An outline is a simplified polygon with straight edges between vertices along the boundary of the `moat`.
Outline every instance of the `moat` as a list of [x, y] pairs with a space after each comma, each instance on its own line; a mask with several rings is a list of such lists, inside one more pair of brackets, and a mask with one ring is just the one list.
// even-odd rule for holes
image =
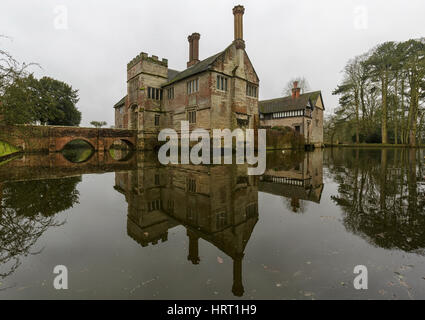
[[[46, 155], [22, 155], [0, 163], [0, 299], [283, 299], [425, 299], [425, 149], [334, 148], [307, 152], [267, 152], [267, 168], [263, 176], [248, 176], [246, 165], [183, 165], [163, 166], [158, 162], [156, 153], [123, 154], [119, 149], [103, 155], [80, 149]], [[65, 265], [68, 269], [69, 290], [55, 290], [53, 286], [55, 265]], [[356, 290], [353, 286], [355, 265], [365, 265], [368, 270], [368, 290]]]

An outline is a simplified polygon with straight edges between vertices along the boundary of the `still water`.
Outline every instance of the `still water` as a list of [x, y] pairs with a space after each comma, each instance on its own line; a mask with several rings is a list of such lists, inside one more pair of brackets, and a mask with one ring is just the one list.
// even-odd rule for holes
[[[86, 151], [76, 154], [26, 155], [0, 164], [0, 299], [95, 299], [102, 298], [137, 299], [425, 299], [425, 150], [383, 149], [340, 149], [319, 150], [310, 153], [278, 152], [267, 153], [267, 169], [263, 177], [247, 176], [245, 165], [201, 166], [161, 166], [156, 159], [156, 154], [142, 153], [118, 157], [117, 153], [88, 155]], [[65, 265], [68, 269], [69, 290], [54, 290], [55, 265]], [[355, 265], [365, 265], [368, 269], [368, 289], [359, 291], [353, 287]]]

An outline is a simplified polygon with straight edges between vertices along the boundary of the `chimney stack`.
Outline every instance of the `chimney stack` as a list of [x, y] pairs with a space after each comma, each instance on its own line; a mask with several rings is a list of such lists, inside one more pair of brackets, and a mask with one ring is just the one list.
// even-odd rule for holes
[[189, 61], [187, 62], [187, 66], [188, 68], [193, 65], [199, 62], [199, 44], [200, 34], [198, 33], [193, 33], [192, 35], [188, 36], [189, 48]]
[[239, 49], [244, 49], [245, 47], [245, 43], [243, 39], [243, 17], [245, 9], [242, 5], [238, 5], [233, 8], [234, 22], [234, 43], [236, 44], [236, 48]]
[[299, 98], [300, 94], [300, 88], [298, 88], [298, 81], [294, 81], [293, 83], [292, 96], [293, 99], [298, 98]]

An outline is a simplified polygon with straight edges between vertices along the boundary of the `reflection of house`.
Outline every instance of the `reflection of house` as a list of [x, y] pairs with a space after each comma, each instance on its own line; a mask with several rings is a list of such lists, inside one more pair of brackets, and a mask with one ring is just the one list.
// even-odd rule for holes
[[199, 47], [200, 33], [194, 33], [188, 37], [189, 43], [189, 59], [186, 70], [180, 71], [169, 69], [167, 59], [159, 60], [157, 56], [149, 56], [145, 53], [141, 53], [127, 65], [127, 95], [115, 105], [115, 128], [122, 128], [137, 129], [139, 133], [139, 149], [152, 149], [157, 142], [157, 134], [161, 128], [173, 128], [180, 131], [180, 121], [189, 121], [191, 130], [197, 128], [202, 128], [207, 130], [228, 128], [232, 130], [237, 127], [252, 128], [258, 124], [258, 91], [259, 79], [245, 50], [245, 43], [243, 39], [243, 21], [244, 7], [239, 5], [233, 8], [234, 20], [234, 41], [222, 51], [203, 60], [199, 60]]
[[307, 153], [301, 162], [295, 161], [291, 163], [287, 161], [282, 161], [285, 167], [276, 166], [267, 168], [263, 176], [260, 177], [259, 190], [263, 192], [269, 193], [285, 197], [291, 199], [291, 207], [295, 213], [300, 207], [300, 200], [302, 200], [320, 203], [323, 186], [323, 151], [319, 149], [313, 152]]
[[307, 144], [311, 144], [317, 146], [323, 146], [323, 120], [324, 106], [322, 96], [320, 91], [305, 93], [300, 95], [300, 88], [298, 88], [298, 82], [294, 82], [294, 86], [291, 96], [269, 100], [259, 101], [260, 126], [265, 127], [273, 127], [278, 126], [285, 127], [290, 127], [303, 135]]
[[163, 167], [152, 162], [145, 161], [139, 170], [120, 173], [116, 173], [116, 189], [125, 194], [128, 205], [128, 234], [144, 247], [150, 244], [156, 244], [160, 241], [167, 241], [168, 230], [178, 225], [182, 225], [186, 228], [189, 241], [188, 260], [195, 264], [199, 264], [198, 241], [201, 238], [211, 243], [233, 259], [234, 265], [234, 281], [232, 291], [237, 296], [242, 296], [244, 291], [242, 281], [242, 262], [244, 251], [258, 218], [258, 196], [257, 177], [247, 175], [245, 166], [228, 165], [224, 166], [194, 166], [188, 165]]

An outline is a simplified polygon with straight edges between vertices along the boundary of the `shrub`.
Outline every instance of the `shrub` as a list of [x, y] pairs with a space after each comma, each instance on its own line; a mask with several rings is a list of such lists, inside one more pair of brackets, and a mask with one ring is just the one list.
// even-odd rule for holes
[[304, 148], [305, 143], [304, 136], [289, 127], [273, 127], [267, 130], [267, 147], [269, 148], [278, 149], [291, 148], [295, 149]]

